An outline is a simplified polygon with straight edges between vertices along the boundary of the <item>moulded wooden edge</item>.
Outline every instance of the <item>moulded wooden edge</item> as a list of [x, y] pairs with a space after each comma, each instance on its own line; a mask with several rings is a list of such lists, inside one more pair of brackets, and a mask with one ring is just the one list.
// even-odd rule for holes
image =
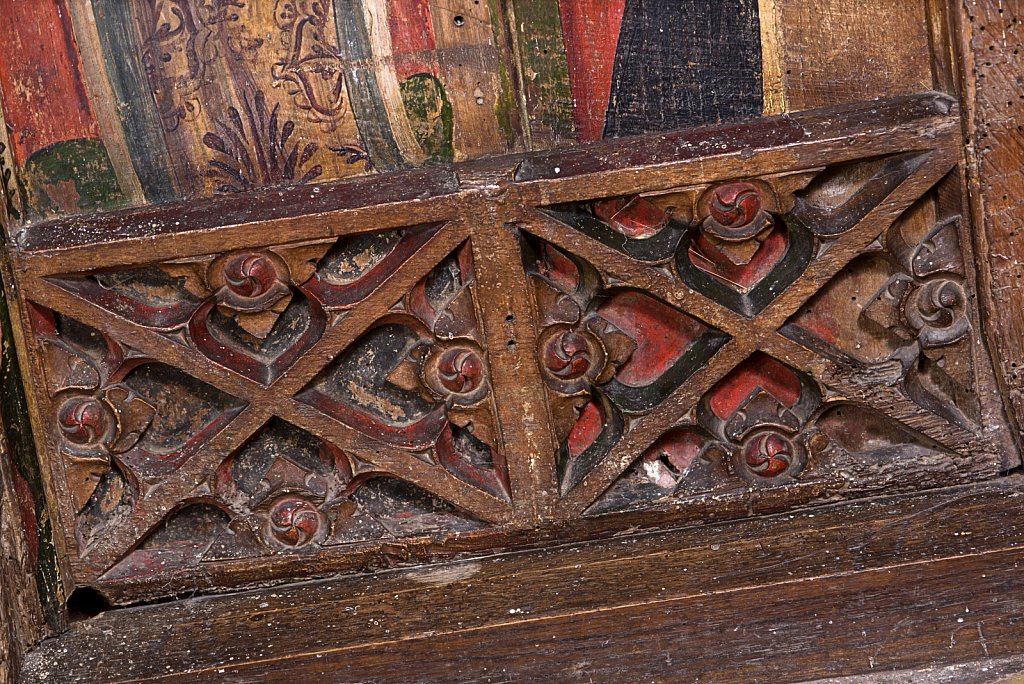
[[1024, 652], [1024, 522], [1024, 477], [1014, 475], [989, 483], [848, 503], [724, 524], [629, 535], [613, 539], [255, 591], [113, 610], [73, 625], [68, 633], [45, 642], [27, 657], [23, 682], [55, 681], [56, 673], [75, 673], [71, 682], [245, 682], [290, 681], [347, 682], [624, 681], [781, 682], [861, 674], [1009, 656]]

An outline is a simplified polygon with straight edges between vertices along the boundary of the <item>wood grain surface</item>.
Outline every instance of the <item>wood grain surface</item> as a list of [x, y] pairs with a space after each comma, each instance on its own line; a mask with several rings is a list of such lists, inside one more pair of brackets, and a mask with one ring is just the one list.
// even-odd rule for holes
[[[73, 587], [97, 587], [117, 602], [434, 558], [612, 534], [633, 527], [782, 510], [828, 500], [943, 486], [997, 476], [1018, 463], [997, 396], [973, 306], [969, 243], [958, 209], [959, 186], [946, 180], [959, 163], [959, 124], [952, 99], [933, 93], [657, 136], [463, 163], [437, 173], [415, 169], [329, 185], [107, 214], [107, 240], [95, 239], [96, 222], [67, 218], [26, 227], [12, 258], [21, 292], [41, 445], [59, 513]], [[922, 222], [916, 209], [934, 193], [942, 199]], [[660, 230], [647, 242], [631, 233]]]
[[965, 111], [965, 121], [969, 134], [967, 150], [970, 161], [970, 177], [973, 217], [980, 229], [976, 232], [979, 253], [986, 256], [979, 263], [985, 295], [990, 335], [1010, 402], [1019, 421], [1024, 415], [1024, 317], [1019, 306], [1007, 306], [1006, 301], [1016, 301], [1024, 272], [1021, 256], [1024, 244], [1020, 228], [1020, 216], [1024, 193], [1024, 151], [1020, 145], [1024, 115], [1024, 99], [1021, 95], [1020, 76], [1024, 67], [1024, 14], [1011, 3], [992, 1], [965, 1], [959, 8]]
[[75, 682], [166, 681], [269, 682], [284, 677], [330, 682], [529, 681], [616, 681], [787, 682], [1009, 656], [1020, 652], [1019, 564], [1023, 562], [1020, 479], [1010, 478], [995, 484], [836, 506], [722, 526], [670, 530], [595, 543], [463, 561], [459, 563], [254, 592], [113, 611], [73, 625], [69, 632], [31, 653], [23, 681], [41, 683], [58, 672], [75, 672]]
[[7, 684], [38, 638], [70, 628], [28, 653], [23, 681], [719, 681], [853, 683], [1013, 681], [1022, 656], [1020, 416], [1024, 406], [1024, 318], [1019, 314], [1020, 242], [1022, 16], [1004, 0], [817, 2], [806, 0], [334, 0], [330, 2], [81, 0], [0, 1], [0, 220], [7, 238], [2, 268], [13, 316], [4, 327], [0, 448], [0, 684]]

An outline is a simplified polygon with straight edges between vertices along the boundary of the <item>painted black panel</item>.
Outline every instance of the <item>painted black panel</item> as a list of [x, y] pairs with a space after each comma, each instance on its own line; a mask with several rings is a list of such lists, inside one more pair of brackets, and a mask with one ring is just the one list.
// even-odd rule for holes
[[757, 0], [627, 0], [618, 45], [604, 133], [606, 138], [655, 133], [716, 122], [759, 116], [762, 112], [762, 66]]

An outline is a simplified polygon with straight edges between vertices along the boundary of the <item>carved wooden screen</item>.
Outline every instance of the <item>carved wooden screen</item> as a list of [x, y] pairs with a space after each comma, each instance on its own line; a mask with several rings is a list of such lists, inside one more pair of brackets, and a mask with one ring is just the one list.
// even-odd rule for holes
[[246, 200], [227, 198], [38, 224], [19, 233], [11, 262], [24, 306], [20, 320], [50, 487], [73, 586], [96, 586], [116, 600], [394, 563], [695, 520], [711, 520], [786, 509], [802, 503], [922, 488], [991, 477], [1016, 464], [978, 318], [970, 232], [964, 214], [960, 119], [952, 99], [929, 94], [738, 124], [286, 190]]

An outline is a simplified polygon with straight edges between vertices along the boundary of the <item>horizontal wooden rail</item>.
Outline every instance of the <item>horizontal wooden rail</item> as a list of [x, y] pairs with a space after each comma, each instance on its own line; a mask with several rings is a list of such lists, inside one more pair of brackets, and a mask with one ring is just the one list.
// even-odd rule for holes
[[77, 682], [267, 682], [271, 681], [366, 682], [684, 681], [719, 682], [785, 682], [1007, 656], [1024, 651], [1024, 575], [1024, 480], [1015, 475], [993, 483], [832, 506], [734, 523], [628, 536], [615, 539], [264, 590], [114, 610], [73, 625], [69, 633], [45, 643], [28, 658], [25, 683], [58, 681], [58, 673], [75, 672]]

